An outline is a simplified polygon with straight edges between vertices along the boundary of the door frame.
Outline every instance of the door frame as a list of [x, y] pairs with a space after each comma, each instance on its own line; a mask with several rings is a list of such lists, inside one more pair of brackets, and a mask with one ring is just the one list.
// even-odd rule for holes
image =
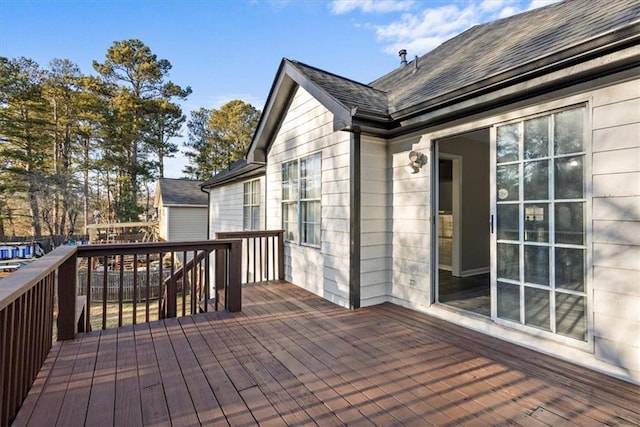
[[[461, 265], [462, 261], [462, 193], [463, 177], [462, 173], [463, 163], [463, 157], [457, 154], [443, 153], [439, 151], [438, 141], [436, 141], [437, 157], [438, 163], [436, 167], [437, 169], [438, 185], [436, 189], [436, 208], [435, 213], [439, 218], [439, 185], [440, 179], [439, 172], [439, 159], [452, 160], [452, 213], [453, 217], [452, 228], [452, 275], [456, 277], [461, 277], [462, 271]], [[436, 220], [436, 225], [435, 236], [439, 237], [439, 221]], [[438, 269], [439, 267], [439, 245], [437, 245], [438, 257]]]

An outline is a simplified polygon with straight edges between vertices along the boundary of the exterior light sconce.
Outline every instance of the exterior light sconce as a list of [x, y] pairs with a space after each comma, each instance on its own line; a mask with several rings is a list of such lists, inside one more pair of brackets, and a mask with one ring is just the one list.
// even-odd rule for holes
[[409, 158], [410, 162], [408, 166], [412, 174], [418, 173], [423, 166], [427, 164], [428, 159], [426, 155], [420, 152], [416, 151], [411, 151], [409, 154]]

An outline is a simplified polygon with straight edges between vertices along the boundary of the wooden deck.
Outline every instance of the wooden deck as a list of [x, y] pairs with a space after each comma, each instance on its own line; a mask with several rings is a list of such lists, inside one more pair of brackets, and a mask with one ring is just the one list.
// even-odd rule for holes
[[283, 281], [247, 286], [243, 292], [243, 313], [219, 312], [91, 333], [54, 347], [16, 419], [15, 426], [184, 425], [417, 425], [640, 425], [640, 394], [639, 387], [389, 304], [353, 311], [343, 309]]

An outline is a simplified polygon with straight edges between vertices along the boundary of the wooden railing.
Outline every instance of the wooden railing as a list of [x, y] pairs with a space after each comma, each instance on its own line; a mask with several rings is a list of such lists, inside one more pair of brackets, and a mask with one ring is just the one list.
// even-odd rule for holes
[[[92, 328], [93, 311], [99, 307], [99, 327], [107, 328], [107, 316], [108, 272], [117, 271], [117, 301], [111, 303], [117, 320], [113, 326], [124, 325], [125, 262], [131, 262], [132, 273], [133, 299], [125, 303], [131, 311], [133, 323], [153, 320], [150, 309], [152, 300], [157, 304], [156, 318], [173, 317], [218, 308], [218, 300], [224, 300], [224, 308], [232, 312], [241, 310], [241, 264], [242, 240], [217, 240], [213, 241], [177, 243], [147, 243], [108, 245], [62, 246], [29, 265], [23, 267], [0, 281], [0, 426], [9, 425], [17, 413], [51, 348], [54, 335], [59, 340], [73, 339], [78, 331]], [[146, 271], [141, 277], [149, 278], [153, 259], [163, 260], [167, 254], [167, 275], [162, 273], [165, 263], [157, 262], [164, 298], [150, 299], [150, 280], [140, 284], [138, 271]], [[92, 295], [92, 271], [100, 266], [102, 285], [100, 296]], [[88, 272], [84, 288], [77, 283], [78, 271], [84, 268]], [[57, 330], [54, 326], [54, 312], [57, 287]], [[215, 284], [214, 304], [210, 304], [210, 286]], [[225, 262], [215, 262], [215, 274], [210, 274], [214, 257]], [[223, 297], [215, 298], [215, 294], [227, 294]], [[138, 263], [139, 258], [145, 260], [142, 266]], [[219, 282], [211, 283], [212, 277]], [[95, 304], [97, 296], [100, 304]]]
[[[86, 310], [85, 321], [86, 329], [104, 329], [172, 317], [194, 314], [218, 309], [224, 300], [224, 308], [230, 311], [241, 311], [240, 271], [242, 246], [241, 240], [213, 240], [197, 242], [165, 242], [79, 246], [78, 251], [80, 277], [84, 279], [86, 283], [78, 283], [78, 288], [86, 297]], [[218, 263], [213, 260], [223, 256], [224, 262]]]
[[[15, 272], [0, 282], [0, 425], [10, 425], [50, 351], [54, 335], [59, 340], [73, 339], [79, 331], [137, 323], [224, 308], [230, 312], [241, 311], [242, 283], [284, 279], [283, 231], [251, 231], [247, 232], [217, 233], [217, 240], [197, 242], [172, 242], [71, 246], [63, 246]], [[56, 295], [57, 299], [57, 329], [53, 326]]]
[[284, 230], [266, 230], [262, 231], [216, 232], [216, 239], [238, 239], [242, 240], [242, 277], [241, 281], [243, 284], [274, 280], [284, 280]]
[[[54, 322], [54, 296], [56, 278], [75, 270], [75, 247], [60, 247], [38, 260], [21, 268], [0, 282], [0, 426], [9, 425], [20, 407], [51, 348]], [[68, 298], [59, 298], [59, 304], [63, 309], [68, 309]], [[63, 317], [62, 322], [68, 320]]]

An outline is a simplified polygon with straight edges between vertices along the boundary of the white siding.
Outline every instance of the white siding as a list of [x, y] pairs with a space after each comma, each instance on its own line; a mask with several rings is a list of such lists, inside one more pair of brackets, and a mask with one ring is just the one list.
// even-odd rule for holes
[[[212, 239], [216, 232], [241, 231], [243, 230], [244, 183], [256, 179], [256, 177], [242, 181], [237, 181], [223, 186], [215, 187], [210, 190], [210, 215], [209, 219], [210, 229], [210, 235]], [[260, 177], [260, 199], [261, 201], [260, 228], [264, 230], [264, 205], [265, 183], [264, 177]]]
[[385, 140], [363, 137], [361, 141], [361, 160], [362, 164], [361, 183], [361, 306], [365, 307], [387, 301], [390, 288], [391, 276], [391, 229], [389, 195], [389, 170], [387, 160], [387, 145]]
[[171, 241], [189, 241], [206, 240], [207, 224], [207, 211], [206, 207], [167, 207], [168, 215], [168, 232], [166, 240]]
[[168, 240], [168, 232], [169, 212], [169, 208], [165, 207], [160, 203], [158, 207], [158, 214], [159, 228], [158, 232], [161, 239]]
[[[430, 171], [432, 160], [429, 141], [423, 143], [419, 136], [411, 139], [392, 143], [389, 148], [389, 158], [391, 182], [391, 223], [392, 237], [391, 284], [390, 295], [391, 301], [404, 306], [417, 307], [429, 305], [431, 292], [430, 254], [431, 226], [430, 200], [431, 196]], [[428, 164], [424, 166], [415, 174], [408, 169], [409, 153], [414, 149], [428, 155]]]
[[592, 122], [593, 180], [592, 229], [593, 276], [593, 313], [595, 352], [597, 358], [636, 372], [636, 377], [640, 375], [640, 79], [594, 91], [593, 96]]
[[349, 160], [350, 132], [333, 132], [333, 115], [301, 87], [296, 93], [268, 155], [266, 175], [267, 189], [267, 229], [282, 229], [281, 204], [281, 168], [283, 163], [317, 152], [322, 151], [322, 205], [321, 244], [320, 248], [308, 247], [292, 243], [285, 243], [285, 278], [293, 283], [319, 295], [342, 306], [349, 306], [349, 219], [350, 211], [349, 188]]

